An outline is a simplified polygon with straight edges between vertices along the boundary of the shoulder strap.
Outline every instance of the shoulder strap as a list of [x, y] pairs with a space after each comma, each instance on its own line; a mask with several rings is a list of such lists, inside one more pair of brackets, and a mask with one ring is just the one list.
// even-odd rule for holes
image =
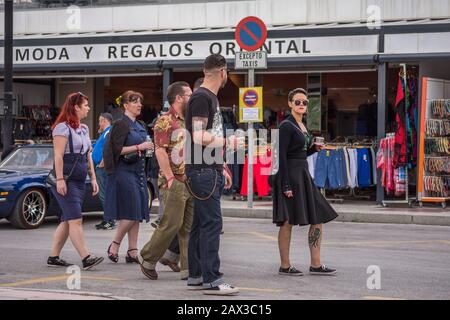
[[73, 139], [72, 135], [72, 131], [69, 125], [66, 123], [67, 128], [68, 126], [69, 132], [69, 138], [68, 136], [69, 143], [69, 147], [70, 153], [74, 153]]

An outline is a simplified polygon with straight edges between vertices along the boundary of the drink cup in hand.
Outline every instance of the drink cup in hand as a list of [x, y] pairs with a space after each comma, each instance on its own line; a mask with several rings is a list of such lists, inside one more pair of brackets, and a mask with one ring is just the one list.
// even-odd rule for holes
[[245, 147], [245, 141], [247, 134], [244, 130], [240, 129], [237, 129], [235, 132], [235, 136], [237, 140], [237, 149], [241, 149]]
[[313, 144], [315, 144], [319, 146], [324, 146], [325, 142], [324, 144], [325, 139], [322, 137], [314, 137], [313, 142]]
[[[151, 147], [151, 145], [146, 151], [146, 157], [151, 157], [153, 153], [153, 151]], [[151, 143], [152, 143], [152, 140], [150, 136], [148, 135], [147, 134], [146, 141], [146, 142]]]

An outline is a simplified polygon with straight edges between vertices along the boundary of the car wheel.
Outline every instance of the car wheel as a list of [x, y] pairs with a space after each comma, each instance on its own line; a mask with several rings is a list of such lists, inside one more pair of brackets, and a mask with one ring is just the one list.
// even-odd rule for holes
[[16, 204], [13, 212], [8, 219], [12, 225], [18, 228], [25, 229], [33, 229], [37, 228], [42, 224], [47, 212], [47, 205], [43, 191], [36, 189], [29, 189], [22, 193], [19, 197]]

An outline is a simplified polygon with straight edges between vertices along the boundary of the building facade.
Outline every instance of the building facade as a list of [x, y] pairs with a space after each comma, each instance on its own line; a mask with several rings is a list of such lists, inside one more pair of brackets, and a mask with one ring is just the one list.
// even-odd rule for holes
[[[59, 7], [56, 1], [18, 1], [14, 15], [14, 71], [17, 118], [23, 117], [23, 106], [46, 106], [56, 108], [61, 105], [67, 93], [81, 91], [90, 97], [94, 109], [86, 123], [95, 129], [98, 113], [114, 110], [114, 99], [127, 89], [141, 91], [145, 97], [144, 120], [151, 121], [163, 107], [166, 87], [173, 81], [184, 80], [191, 84], [202, 75], [202, 61], [210, 53], [220, 53], [228, 59], [230, 68], [230, 81], [220, 95], [221, 104], [225, 107], [238, 106], [238, 88], [247, 85], [247, 74], [234, 69], [234, 53], [241, 50], [234, 39], [235, 26], [245, 16], [257, 16], [265, 22], [268, 30], [268, 38], [262, 49], [268, 53], [268, 69], [256, 72], [256, 84], [264, 87], [265, 126], [270, 127], [287, 108], [287, 92], [296, 87], [304, 87], [316, 96], [318, 103], [310, 116], [312, 130], [325, 136], [329, 141], [344, 137], [361, 135], [380, 139], [390, 131], [400, 65], [404, 64], [417, 78], [428, 77], [450, 79], [450, 0], [254, 0], [245, 1], [126, 1], [83, 1], [81, 6]], [[3, 69], [3, 41], [0, 39], [0, 70]], [[370, 106], [362, 112], [361, 106]], [[0, 36], [4, 30], [0, 25]]]

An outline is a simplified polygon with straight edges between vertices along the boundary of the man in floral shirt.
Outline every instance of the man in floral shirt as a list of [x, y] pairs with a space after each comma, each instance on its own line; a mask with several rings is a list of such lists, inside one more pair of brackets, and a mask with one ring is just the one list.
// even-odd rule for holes
[[141, 269], [145, 276], [152, 280], [156, 280], [158, 275], [155, 269], [157, 263], [163, 256], [174, 238], [178, 233], [180, 250], [181, 279], [186, 278], [188, 274], [188, 243], [193, 217], [193, 199], [185, 185], [185, 169], [184, 156], [185, 126], [184, 115], [186, 107], [192, 92], [188, 82], [175, 82], [168, 87], [167, 97], [171, 108], [158, 119], [154, 127], [154, 133], [155, 151], [160, 169], [158, 183], [161, 196], [164, 206], [164, 212], [161, 220], [151, 239], [143, 248], [140, 253]]

